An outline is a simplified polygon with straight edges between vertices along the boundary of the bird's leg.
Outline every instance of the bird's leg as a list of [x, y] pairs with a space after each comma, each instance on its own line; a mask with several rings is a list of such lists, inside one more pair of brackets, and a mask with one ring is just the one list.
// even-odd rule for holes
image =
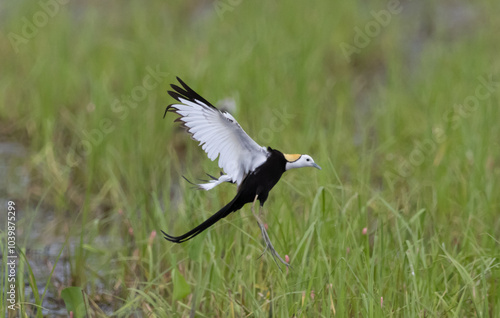
[[254, 207], [256, 202], [258, 198], [258, 194], [257, 193], [253, 201], [251, 209], [253, 214], [254, 214], [255, 217]]
[[263, 207], [261, 204], [259, 207], [259, 217], [261, 217], [262, 219], [263, 215]]
[[[265, 230], [264, 223], [262, 222], [260, 218], [255, 212], [254, 207], [256, 202], [258, 198], [258, 195], [256, 195], [252, 204], [251, 210], [253, 214], [256, 219], [260, 229], [261, 229], [262, 234], [264, 239], [265, 239], [265, 234], [264, 236]], [[266, 251], [268, 247], [267, 243], [265, 249], [259, 257], [260, 258]], [[259, 209], [259, 214], [261, 213], [261, 209]], [[267, 235], [267, 232], [266, 233]]]
[[[262, 225], [261, 226], [260, 225], [262, 234], [266, 243], [266, 250], [268, 247], [272, 254], [273, 258], [277, 265], [278, 265], [276, 258], [282, 263], [288, 267], [291, 265], [285, 261], [278, 253], [275, 249], [271, 241], [265, 228], [264, 223], [263, 224], [261, 220]], [[262, 212], [263, 208], [261, 205], [260, 208], [259, 214], [262, 215]]]
[[277, 252], [274, 247], [270, 239], [263, 223], [259, 216], [262, 215], [262, 206], [260, 206], [259, 210], [259, 215], [255, 213], [254, 208], [256, 202], [258, 198], [258, 195], [256, 195], [252, 205], [252, 212], [256, 219], [259, 226], [260, 227], [263, 238], [266, 244], [266, 247], [260, 257], [265, 253], [267, 249], [269, 249], [273, 257], [273, 259], [281, 271], [281, 268], [276, 259], [277, 259], [282, 263], [288, 267], [291, 265], [284, 260], [282, 258]]

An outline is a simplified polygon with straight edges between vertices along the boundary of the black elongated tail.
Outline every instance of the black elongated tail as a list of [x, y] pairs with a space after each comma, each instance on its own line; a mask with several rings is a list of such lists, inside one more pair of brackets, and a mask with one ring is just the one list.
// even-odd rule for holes
[[180, 236], [172, 236], [168, 234], [163, 231], [161, 231], [164, 235], [165, 239], [171, 242], [178, 243], [182, 243], [191, 239], [213, 225], [221, 219], [225, 217], [231, 213], [240, 209], [243, 205], [238, 201], [239, 192], [234, 199], [225, 206], [202, 223], [188, 232]]

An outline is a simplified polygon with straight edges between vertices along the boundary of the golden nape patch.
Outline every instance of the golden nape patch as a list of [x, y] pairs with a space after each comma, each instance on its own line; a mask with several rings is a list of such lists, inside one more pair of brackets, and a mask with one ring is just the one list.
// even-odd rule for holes
[[297, 160], [301, 157], [301, 154], [284, 154], [285, 159], [289, 162], [293, 162]]

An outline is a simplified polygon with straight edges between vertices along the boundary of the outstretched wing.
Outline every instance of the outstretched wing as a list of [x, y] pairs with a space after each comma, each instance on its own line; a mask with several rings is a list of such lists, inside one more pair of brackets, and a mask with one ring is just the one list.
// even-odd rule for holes
[[171, 86], [174, 91], [168, 91], [169, 94], [180, 103], [169, 105], [164, 112], [171, 111], [177, 113], [180, 117], [175, 121], [181, 121], [194, 140], [197, 140], [212, 161], [219, 157], [218, 164], [231, 179], [239, 185], [250, 171], [252, 171], [266, 161], [268, 154], [267, 149], [259, 145], [252, 139], [245, 132], [231, 114], [227, 112], [219, 110], [184, 83], [178, 76], [177, 79], [183, 88], [172, 84]]

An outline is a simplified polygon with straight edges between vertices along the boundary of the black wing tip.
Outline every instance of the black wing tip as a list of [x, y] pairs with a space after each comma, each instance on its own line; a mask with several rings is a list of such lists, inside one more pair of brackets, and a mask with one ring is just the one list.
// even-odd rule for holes
[[192, 90], [187, 84], [184, 84], [186, 83], [179, 78], [181, 77], [176, 76], [176, 78], [178, 81], [183, 87], [183, 88], [187, 90], [187, 91]]
[[182, 88], [176, 85], [177, 84], [172, 84], [170, 85], [173, 90], [174, 91], [168, 91], [169, 95], [175, 99], [180, 102], [180, 98], [196, 103], [196, 101], [201, 102], [205, 104], [210, 107], [215, 108], [213, 105], [204, 98], [197, 93], [190, 87], [181, 79], [177, 76], [176, 78], [180, 84], [181, 84]]
[[[171, 97], [180, 102], [180, 98], [184, 97], [183, 96], [183, 94], [178, 92], [179, 91], [168, 91], [168, 93]], [[178, 86], [172, 85], [174, 87], [176, 87]], [[174, 89], [176, 88], [172, 88]]]
[[163, 120], [165, 118], [167, 113], [171, 107], [173, 105], [168, 105], [165, 110], [163, 117]]
[[166, 117], [168, 112], [174, 112], [175, 114], [174, 104], [172, 104], [168, 105], [165, 109], [165, 112], [163, 114], [163, 119], [165, 119], [165, 115]]

